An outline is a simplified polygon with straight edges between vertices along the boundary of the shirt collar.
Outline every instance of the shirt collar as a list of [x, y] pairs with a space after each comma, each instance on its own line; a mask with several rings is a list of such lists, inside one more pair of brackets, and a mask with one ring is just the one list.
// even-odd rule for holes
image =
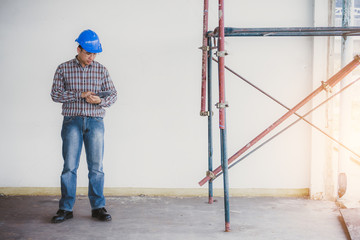
[[[74, 59], [74, 63], [75, 61], [81, 68], [82, 66], [77, 58], [78, 55], [76, 55]], [[88, 65], [85, 66], [85, 69], [87, 67], [91, 67], [93, 65], [94, 61], [92, 61], [92, 63]]]

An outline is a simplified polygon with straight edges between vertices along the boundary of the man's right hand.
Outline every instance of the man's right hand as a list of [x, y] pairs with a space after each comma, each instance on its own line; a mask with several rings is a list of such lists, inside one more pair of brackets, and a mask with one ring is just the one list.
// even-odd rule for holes
[[96, 94], [90, 91], [86, 91], [88, 92], [82, 92], [81, 94], [81, 98], [86, 98], [91, 95], [95, 95]]

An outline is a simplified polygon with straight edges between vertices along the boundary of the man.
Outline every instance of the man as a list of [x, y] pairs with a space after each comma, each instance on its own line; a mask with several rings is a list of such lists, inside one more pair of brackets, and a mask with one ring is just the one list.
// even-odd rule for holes
[[88, 170], [89, 185], [88, 188], [88, 195], [92, 211], [92, 216], [103, 221], [111, 221], [111, 215], [105, 210], [105, 198], [103, 194], [104, 182], [103, 164], [104, 142], [104, 127], [103, 118], [105, 114], [104, 107], [109, 107], [117, 100], [117, 92], [106, 68], [102, 65], [94, 60], [97, 54], [103, 51], [98, 35], [91, 30], [84, 30], [75, 41], [80, 45], [77, 48], [78, 55], [73, 59], [58, 66], [54, 77], [51, 94], [53, 101], [62, 103], [62, 115], [64, 116], [61, 134], [63, 142], [62, 149], [62, 153], [64, 161], [63, 170], [61, 176], [61, 198], [59, 202], [59, 209], [56, 214], [52, 219], [52, 223], [59, 223], [64, 221], [73, 217], [73, 206], [75, 202], [76, 194], [77, 172], [79, 164], [81, 151], [83, 143], [85, 148]]

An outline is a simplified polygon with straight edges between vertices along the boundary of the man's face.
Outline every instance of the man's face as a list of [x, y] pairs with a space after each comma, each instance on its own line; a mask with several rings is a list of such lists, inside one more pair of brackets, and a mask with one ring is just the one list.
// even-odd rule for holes
[[85, 50], [78, 47], [77, 49], [78, 55], [77, 57], [81, 65], [84, 67], [87, 65], [91, 64], [94, 59], [95, 59], [96, 55], [96, 53], [90, 53]]

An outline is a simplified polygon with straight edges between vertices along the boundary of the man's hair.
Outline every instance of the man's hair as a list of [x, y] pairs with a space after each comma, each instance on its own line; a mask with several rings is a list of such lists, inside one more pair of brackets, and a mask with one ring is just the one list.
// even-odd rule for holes
[[78, 45], [78, 47], [82, 50], [84, 49], [80, 46], [82, 45]]

